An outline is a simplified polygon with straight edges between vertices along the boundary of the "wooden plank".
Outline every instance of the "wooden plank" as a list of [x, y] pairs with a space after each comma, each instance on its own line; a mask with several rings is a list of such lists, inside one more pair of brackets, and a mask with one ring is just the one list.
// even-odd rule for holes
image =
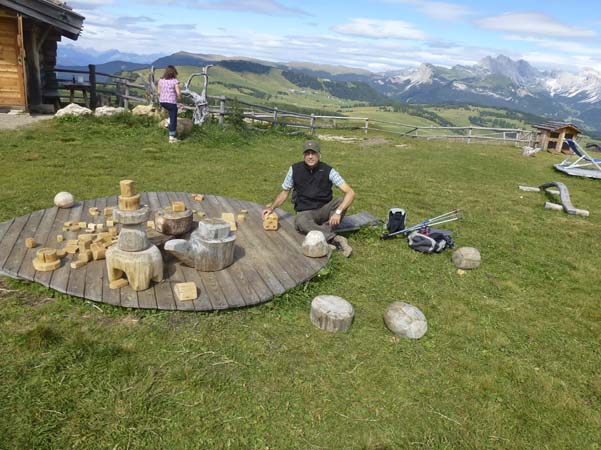
[[13, 221], [13, 219], [0, 223], [0, 242]]
[[[78, 297], [84, 297], [86, 278], [86, 274], [90, 265], [89, 263], [78, 269], [71, 269], [67, 287], [67, 294]], [[81, 214], [80, 221], [88, 223], [93, 221], [94, 217], [90, 215], [89, 208], [96, 206], [96, 199], [83, 201], [83, 210]]]
[[[34, 272], [33, 277], [34, 281], [61, 292], [65, 293], [70, 270], [69, 264], [71, 256], [62, 258], [61, 267], [52, 272]], [[49, 247], [54, 247], [58, 246], [56, 242], [56, 235], [62, 233], [63, 223], [68, 220], [78, 220], [83, 206], [83, 202], [79, 202], [68, 209], [58, 209], [53, 222], [49, 229], [45, 245]]]
[[[270, 251], [279, 262], [281, 266], [294, 280], [296, 284], [306, 281], [314, 275], [325, 263], [317, 259], [305, 257], [302, 253], [302, 236], [294, 230], [296, 240], [287, 234], [287, 229], [291, 226], [284, 221], [280, 221], [280, 228], [277, 232], [269, 231], [263, 231], [262, 226], [261, 212], [262, 208], [259, 204], [249, 203], [249, 217], [246, 220], [255, 223], [256, 230], [260, 230], [257, 234], [264, 246], [270, 249]], [[254, 214], [250, 214], [251, 210]]]
[[0, 271], [4, 271], [4, 266], [10, 255], [13, 250], [14, 246], [18, 239], [20, 234], [27, 222], [29, 218], [29, 214], [21, 217], [15, 218], [4, 235], [2, 240], [0, 243]]
[[[275, 260], [273, 256], [263, 244], [256, 234], [256, 222], [246, 221], [239, 225], [239, 232], [244, 238], [246, 244], [245, 249], [250, 248], [246, 257], [250, 259], [250, 264], [255, 268], [271, 291], [275, 295], [279, 295], [296, 285], [292, 278]], [[248, 202], [238, 201], [230, 199], [230, 204], [234, 205], [238, 210], [243, 209], [249, 210]]]
[[6, 261], [2, 270], [6, 273], [17, 278], [19, 269], [24, 259], [28, 253], [34, 255], [41, 246], [39, 244], [34, 248], [28, 249], [25, 244], [25, 240], [33, 237], [41, 221], [45, 211], [43, 210], [39, 210], [30, 214], [27, 222], [18, 237], [9, 256]]
[[[250, 254], [256, 254], [256, 249], [251, 247], [247, 237], [248, 232], [246, 222], [238, 225], [235, 261], [231, 268], [230, 272], [240, 287], [245, 286], [251, 287], [254, 295], [247, 296], [247, 294], [243, 292], [245, 303], [248, 305], [262, 303], [272, 298], [275, 294], [265, 282], [263, 277], [258, 268], [267, 269], [263, 264], [254, 264]], [[241, 208], [231, 199], [226, 199], [222, 197], [214, 197], [222, 206], [225, 211], [232, 213], [236, 216]], [[262, 270], [263, 274], [266, 274], [266, 270]], [[279, 293], [283, 292], [278, 289]]]
[[[103, 279], [102, 288], [102, 302], [111, 305], [120, 306], [120, 289], [109, 289], [108, 270], [105, 260], [102, 266], [102, 275]], [[111, 196], [106, 199], [106, 207], [116, 207], [118, 203], [118, 196]], [[106, 216], [105, 219], [106, 222]]]
[[[98, 261], [90, 261], [86, 267], [83, 297], [87, 299], [99, 302], [102, 302], [103, 284], [103, 268], [106, 264], [106, 260], [100, 260]], [[106, 205], [106, 198], [97, 198], [95, 205], [101, 213], [96, 216], [91, 216], [90, 222], [95, 224], [104, 223], [104, 216], [102, 213]], [[84, 270], [81, 268], [77, 270]]]
[[[142, 291], [137, 291], [138, 297], [139, 307], [143, 309], [157, 309], [157, 301], [155, 295], [154, 284], [155, 284], [152, 280], [149, 288]], [[148, 205], [149, 201], [147, 193], [143, 192], [145, 193], [141, 193], [141, 204]]]
[[[227, 268], [213, 273], [216, 280], [221, 288], [227, 303], [232, 308], [246, 306], [246, 302], [244, 300], [244, 295], [250, 295], [250, 292], [246, 289], [238, 285], [232, 272], [240, 270], [239, 268], [234, 268], [235, 263]], [[205, 209], [212, 217], [221, 217], [221, 213], [224, 212], [220, 203], [212, 196], [205, 196]]]
[[[208, 289], [205, 285], [201, 276], [194, 268], [184, 268], [184, 274], [187, 282], [194, 282], [199, 290], [199, 295], [197, 299], [192, 302], [196, 311], [205, 311], [214, 309], [210, 298]], [[188, 209], [193, 209], [200, 210], [198, 207], [198, 202], [192, 200], [190, 195], [185, 193], [178, 193], [178, 199], [184, 202]]]

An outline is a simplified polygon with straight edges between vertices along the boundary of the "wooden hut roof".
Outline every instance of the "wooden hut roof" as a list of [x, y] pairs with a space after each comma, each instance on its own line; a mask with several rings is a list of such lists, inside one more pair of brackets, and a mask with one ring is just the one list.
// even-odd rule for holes
[[84, 17], [78, 14], [65, 4], [59, 1], [41, 0], [0, 0], [0, 5], [18, 12], [23, 15], [53, 26], [59, 30], [63, 35], [76, 41], [83, 27]]
[[571, 123], [556, 121], [549, 121], [541, 124], [532, 125], [534, 128], [541, 129], [553, 132], [555, 132], [561, 129], [569, 127], [575, 129], [579, 133], [583, 133], [578, 127]]

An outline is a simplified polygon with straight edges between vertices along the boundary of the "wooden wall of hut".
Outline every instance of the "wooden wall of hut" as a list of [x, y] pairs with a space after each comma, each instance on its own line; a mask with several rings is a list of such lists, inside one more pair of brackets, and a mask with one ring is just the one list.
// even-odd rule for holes
[[22, 30], [20, 26], [20, 19], [14, 11], [0, 6], [0, 106], [15, 108], [26, 108], [27, 102], [25, 87], [23, 64], [24, 54], [22, 34]]

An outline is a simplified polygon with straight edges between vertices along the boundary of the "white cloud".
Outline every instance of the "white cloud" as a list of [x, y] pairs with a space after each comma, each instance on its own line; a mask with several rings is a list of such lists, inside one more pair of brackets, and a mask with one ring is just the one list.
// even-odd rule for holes
[[338, 33], [355, 36], [364, 37], [375, 39], [398, 39], [421, 40], [426, 39], [427, 35], [412, 24], [407, 22], [395, 20], [382, 20], [359, 18], [355, 18], [349, 23], [334, 26], [332, 29]]
[[410, 0], [383, 0], [387, 3], [397, 3], [414, 5], [417, 10], [430, 17], [437, 20], [454, 21], [462, 20], [467, 16], [472, 13], [472, 10], [466, 6], [453, 3], [434, 1]]
[[513, 12], [495, 16], [482, 18], [474, 21], [477, 26], [486, 29], [519, 33], [527, 35], [544, 36], [559, 38], [591, 38], [596, 36], [595, 32], [591, 30], [583, 28], [578, 28], [561, 22], [543, 13], [537, 12]]
[[248, 12], [260, 14], [280, 16], [307, 16], [312, 15], [301, 9], [287, 6], [276, 0], [139, 0], [140, 3], [149, 4], [165, 5], [167, 4], [207, 10], [221, 10], [237, 12]]

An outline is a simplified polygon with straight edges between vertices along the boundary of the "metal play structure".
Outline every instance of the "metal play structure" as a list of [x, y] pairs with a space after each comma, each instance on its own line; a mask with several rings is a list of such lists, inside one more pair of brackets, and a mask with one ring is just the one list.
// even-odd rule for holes
[[587, 151], [583, 148], [573, 139], [565, 139], [565, 141], [573, 152], [573, 155], [568, 156], [565, 160], [560, 163], [554, 165], [555, 169], [569, 175], [601, 179], [601, 159], [591, 157]]

